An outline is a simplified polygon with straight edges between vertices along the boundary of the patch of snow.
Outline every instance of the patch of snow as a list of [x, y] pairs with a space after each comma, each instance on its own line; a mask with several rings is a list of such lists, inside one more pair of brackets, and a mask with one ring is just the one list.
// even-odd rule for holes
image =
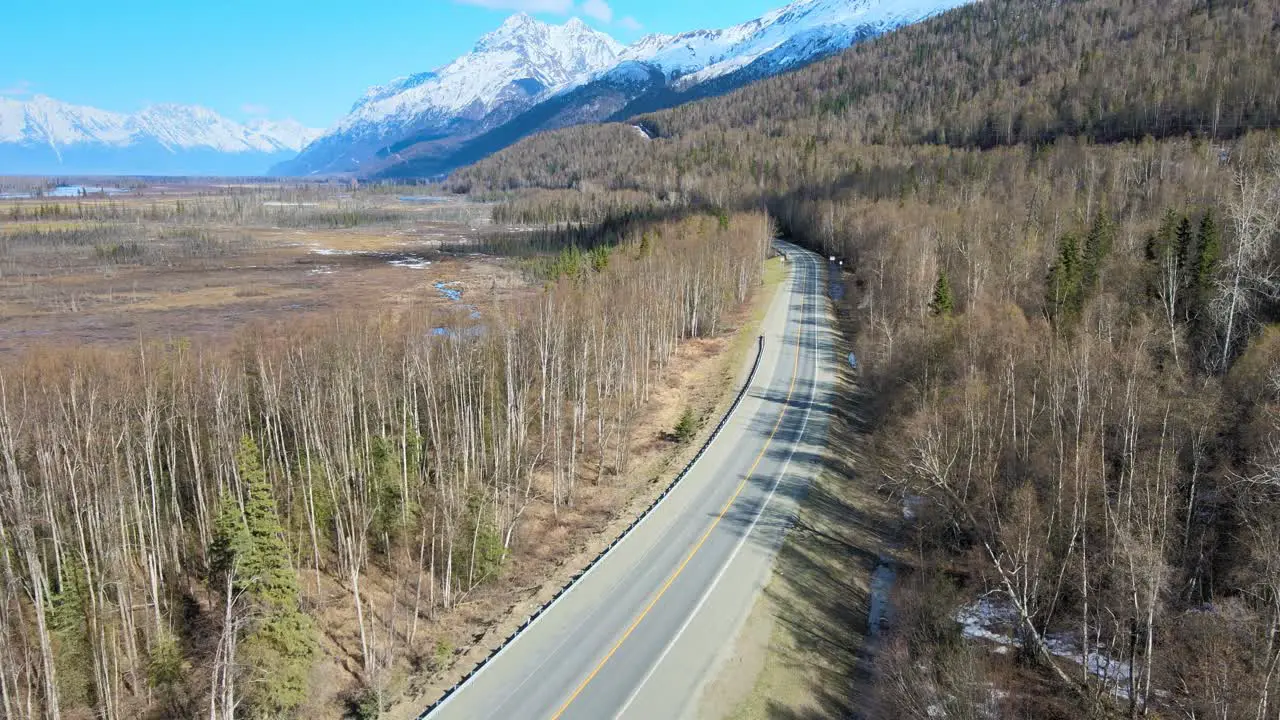
[[431, 265], [431, 262], [414, 256], [408, 256], [390, 261], [390, 265], [397, 267], [401, 267], [411, 269], [425, 269]]
[[926, 499], [922, 496], [916, 495], [907, 495], [903, 501], [902, 513], [905, 520], [911, 521], [917, 518], [921, 509]]
[[963, 607], [956, 613], [955, 620], [962, 625], [962, 633], [966, 638], [986, 640], [1005, 646], [1018, 646], [1019, 642], [1009, 634], [992, 630], [993, 627], [1009, 627], [1017, 623], [1018, 619], [1016, 611], [1007, 602], [1003, 602], [991, 596], [986, 596], [971, 604]]
[[[963, 637], [997, 643], [997, 653], [1006, 653], [1012, 648], [1021, 647], [1021, 640], [1012, 634], [1019, 621], [1017, 610], [1003, 597], [989, 595], [959, 609], [954, 618], [961, 625]], [[1106, 684], [1111, 693], [1119, 697], [1127, 698], [1132, 669], [1128, 662], [1107, 657], [1102, 648], [1092, 648], [1083, 653], [1077, 638], [1063, 634], [1049, 634], [1044, 637], [1045, 645], [1054, 656], [1082, 664], [1088, 673]]]

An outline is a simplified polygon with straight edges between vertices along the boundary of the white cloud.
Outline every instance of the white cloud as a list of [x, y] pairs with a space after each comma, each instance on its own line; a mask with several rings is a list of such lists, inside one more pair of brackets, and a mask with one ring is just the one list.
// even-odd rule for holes
[[613, 10], [605, 0], [585, 0], [581, 7], [581, 12], [589, 17], [604, 23], [611, 23], [613, 16]]
[[268, 107], [260, 104], [247, 103], [241, 106], [241, 111], [247, 115], [254, 116], [264, 116], [268, 115], [270, 111]]
[[[564, 15], [578, 13], [603, 24], [612, 24], [614, 20], [614, 11], [607, 0], [583, 0], [579, 3], [574, 0], [452, 0], [458, 4], [497, 10]], [[633, 17], [627, 16], [618, 20], [617, 25], [627, 30], [634, 31], [641, 29], [642, 25]]]
[[566, 14], [573, 8], [573, 0], [454, 0], [460, 4], [476, 6], [491, 9], [520, 11], [533, 13], [544, 12], [549, 13]]
[[0, 96], [4, 96], [23, 97], [29, 95], [33, 92], [33, 86], [31, 82], [26, 80], [19, 80], [7, 87], [0, 87]]

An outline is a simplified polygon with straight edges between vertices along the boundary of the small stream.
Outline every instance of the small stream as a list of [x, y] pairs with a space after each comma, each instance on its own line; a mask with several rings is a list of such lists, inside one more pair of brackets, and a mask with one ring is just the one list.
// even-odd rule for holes
[[870, 589], [870, 605], [868, 615], [868, 633], [871, 638], [879, 638], [883, 630], [892, 620], [892, 609], [888, 599], [896, 579], [896, 570], [891, 559], [882, 556], [872, 575]]

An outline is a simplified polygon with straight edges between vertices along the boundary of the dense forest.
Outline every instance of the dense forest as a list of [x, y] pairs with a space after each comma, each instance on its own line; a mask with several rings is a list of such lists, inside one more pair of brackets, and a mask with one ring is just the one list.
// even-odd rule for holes
[[373, 715], [394, 673], [431, 671], [449, 655], [423, 627], [500, 572], [518, 539], [525, 510], [539, 502], [558, 512], [574, 505], [581, 483], [607, 483], [626, 469], [636, 435], [634, 424], [681, 340], [721, 333], [725, 312], [742, 304], [759, 281], [771, 229], [764, 214], [709, 215], [618, 231], [609, 245], [583, 251], [574, 244], [534, 267], [546, 284], [533, 303], [459, 324], [418, 312], [245, 328], [231, 344], [143, 343], [134, 352], [57, 348], [27, 353], [0, 368], [0, 717], [289, 717], [318, 693], [313, 669], [339, 629], [322, 600], [345, 594], [359, 644], [351, 671], [374, 693]]
[[[657, 217], [686, 206], [765, 207], [794, 240], [843, 259], [848, 293], [836, 303], [862, 367], [857, 395], [846, 399], [865, 422], [866, 448], [831, 448], [853, 460], [856, 475], [907, 507], [903, 543], [912, 556], [895, 589], [893, 624], [876, 660], [870, 704], [879, 717], [1276, 717], [1280, 688], [1280, 266], [1280, 53], [1275, 42], [1280, 4], [1273, 1], [987, 0], [856, 47], [839, 57], [716, 99], [642, 117], [660, 136], [648, 141], [624, 125], [577, 128], [537, 136], [451, 177], [453, 190], [512, 194], [505, 211], [522, 219], [548, 222], [591, 221], [614, 206]], [[963, 632], [973, 617], [1002, 622], [1009, 632]]]

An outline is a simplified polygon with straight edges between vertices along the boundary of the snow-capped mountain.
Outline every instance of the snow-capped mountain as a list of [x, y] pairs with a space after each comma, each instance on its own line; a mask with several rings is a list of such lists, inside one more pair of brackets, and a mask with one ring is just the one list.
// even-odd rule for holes
[[482, 37], [471, 52], [437, 71], [399, 79], [386, 86], [372, 88], [338, 124], [336, 130], [340, 132], [362, 126], [383, 127], [388, 119], [404, 121], [426, 112], [435, 112], [448, 117], [471, 113], [488, 113], [504, 101], [512, 83], [532, 81], [545, 90], [557, 89], [615, 63], [623, 47], [606, 34], [592, 30], [576, 17], [562, 26], [542, 24], [523, 12], [510, 18], [495, 31]]
[[842, 51], [855, 43], [974, 0], [797, 0], [750, 22], [718, 30], [699, 30], [673, 35], [650, 35], [626, 47], [575, 19], [562, 26], [546, 25], [520, 13], [480, 40], [473, 51], [437, 71], [415, 74], [369, 90], [344, 118], [294, 160], [274, 168], [280, 174], [354, 173], [363, 175], [408, 176], [436, 175], [475, 161], [532, 133], [579, 123], [618, 120], [721, 93]]
[[131, 115], [75, 105], [44, 96], [37, 96], [25, 101], [0, 97], [0, 174], [206, 174], [263, 175], [272, 163], [294, 155], [322, 133], [291, 120], [279, 121], [259, 120], [243, 125], [199, 106], [155, 105]]
[[625, 51], [620, 58], [651, 65], [662, 70], [681, 90], [735, 72], [762, 60], [768, 60], [773, 70], [781, 70], [846, 48], [858, 41], [921, 20], [970, 0], [799, 0], [754, 20], [721, 30], [697, 31], [674, 35], [651, 35], [643, 38]]
[[336, 125], [294, 161], [277, 168], [281, 174], [310, 174], [320, 172], [354, 172], [375, 153], [413, 136], [423, 141], [458, 140], [490, 130], [565, 87], [587, 80], [592, 74], [615, 64], [624, 46], [575, 18], [562, 25], [547, 25], [523, 13], [510, 17], [500, 28], [482, 37], [471, 52], [437, 70], [399, 78], [386, 85], [371, 88]]

